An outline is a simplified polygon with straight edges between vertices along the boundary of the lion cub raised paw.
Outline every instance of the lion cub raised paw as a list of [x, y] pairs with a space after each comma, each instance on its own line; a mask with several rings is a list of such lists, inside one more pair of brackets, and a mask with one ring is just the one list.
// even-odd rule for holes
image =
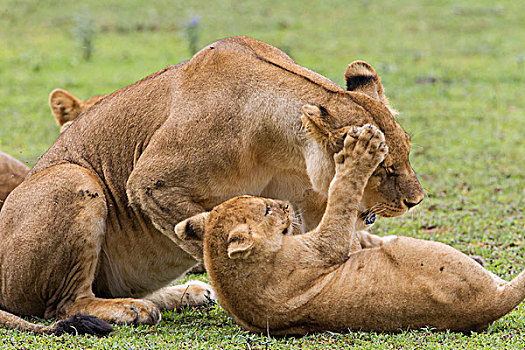
[[336, 173], [346, 176], [350, 176], [367, 181], [377, 167], [384, 159], [388, 153], [388, 147], [385, 143], [385, 138], [383, 133], [376, 127], [370, 124], [367, 124], [361, 127], [352, 127], [345, 136], [343, 149], [334, 155], [334, 159], [336, 164]]

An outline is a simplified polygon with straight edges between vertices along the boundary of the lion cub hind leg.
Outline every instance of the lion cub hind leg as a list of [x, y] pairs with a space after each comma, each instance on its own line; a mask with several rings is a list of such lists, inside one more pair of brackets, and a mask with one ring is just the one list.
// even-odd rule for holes
[[162, 310], [168, 309], [169, 310], [179, 309], [188, 306], [192, 307], [205, 305], [216, 301], [216, 296], [212, 287], [206, 283], [197, 280], [193, 280], [181, 285], [171, 286], [165, 287], [146, 296], [145, 299], [149, 300]]

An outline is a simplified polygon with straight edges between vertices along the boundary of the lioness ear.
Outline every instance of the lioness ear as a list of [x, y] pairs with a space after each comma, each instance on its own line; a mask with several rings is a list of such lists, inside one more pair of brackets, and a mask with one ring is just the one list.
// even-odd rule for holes
[[228, 236], [227, 247], [228, 257], [231, 259], [243, 259], [247, 258], [250, 254], [253, 248], [255, 243], [249, 229], [246, 225], [240, 225], [230, 232]]
[[356, 91], [364, 93], [377, 100], [383, 103], [384, 90], [379, 76], [371, 65], [363, 61], [356, 61], [349, 64], [345, 72], [345, 78], [347, 86], [347, 91]]
[[324, 146], [333, 147], [334, 140], [333, 138], [333, 134], [327, 119], [329, 114], [324, 110], [319, 107], [312, 105], [307, 104], [302, 107], [302, 113], [301, 120], [303, 124], [306, 129], [308, 136], [314, 139], [318, 143]]
[[180, 240], [187, 241], [202, 241], [204, 236], [205, 231], [205, 227], [206, 221], [209, 215], [209, 212], [205, 212], [196, 215], [185, 220], [181, 222], [176, 225], [174, 230], [176, 235]]
[[73, 95], [67, 91], [62, 89], [56, 89], [51, 92], [49, 100], [50, 107], [53, 115], [57, 121], [58, 125], [61, 126], [67, 122], [75, 119], [77, 115], [81, 112], [82, 108], [83, 101], [77, 98]]

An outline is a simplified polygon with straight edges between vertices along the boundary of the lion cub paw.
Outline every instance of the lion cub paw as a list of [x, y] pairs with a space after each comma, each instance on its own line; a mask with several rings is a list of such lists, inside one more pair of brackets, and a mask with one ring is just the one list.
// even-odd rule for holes
[[337, 173], [348, 172], [352, 172], [356, 175], [364, 175], [367, 179], [384, 159], [388, 153], [388, 148], [385, 142], [384, 134], [376, 127], [370, 124], [367, 124], [361, 127], [354, 127], [349, 130], [345, 136], [343, 149], [334, 156]]

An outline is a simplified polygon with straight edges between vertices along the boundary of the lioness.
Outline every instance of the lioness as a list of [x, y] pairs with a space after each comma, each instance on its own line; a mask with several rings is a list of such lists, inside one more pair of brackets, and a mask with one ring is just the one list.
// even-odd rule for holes
[[[196, 54], [190, 61], [171, 66], [102, 99], [79, 117], [41, 158], [23, 183], [12, 192], [0, 214], [0, 235], [3, 243], [0, 247], [0, 308], [16, 314], [61, 318], [79, 313], [93, 315], [114, 323], [156, 323], [160, 318], [159, 309], [201, 304], [214, 297], [211, 287], [198, 283], [162, 288], [202, 259], [202, 245], [180, 241], [173, 233], [175, 224], [239, 194], [254, 194], [291, 200], [302, 212], [302, 223], [306, 230], [317, 225], [325, 209], [328, 186], [334, 174], [333, 153], [341, 147], [344, 133], [351, 125], [375, 124], [384, 132], [391, 152], [369, 182], [360, 211], [369, 223], [375, 215], [400, 216], [423, 199], [423, 191], [408, 161], [410, 145], [408, 136], [396, 121], [389, 107], [378, 74], [364, 62], [351, 63], [345, 72], [349, 92], [329, 80], [296, 64], [286, 55], [270, 45], [245, 37], [233, 37], [211, 44]], [[306, 138], [300, 117], [311, 119], [309, 128], [323, 140], [322, 144]]]
[[20, 161], [13, 157], [5, 153], [0, 151], [0, 209], [1, 209], [6, 198], [9, 193], [17, 186], [21, 183], [29, 171], [28, 167]]
[[330, 186], [326, 211], [317, 229], [305, 234], [290, 237], [293, 219], [287, 202], [247, 196], [234, 198], [216, 207], [209, 213], [201, 213], [178, 224], [174, 230], [179, 239], [204, 239], [204, 261], [210, 279], [222, 306], [229, 311], [240, 325], [253, 332], [269, 332], [276, 335], [299, 334], [323, 330], [342, 331], [350, 329], [361, 330], [394, 331], [409, 328], [433, 327], [440, 330], [447, 329], [461, 331], [482, 329], [517, 306], [525, 297], [525, 271], [510, 283], [491, 274], [471, 258], [444, 244], [411, 238], [391, 236], [384, 239], [380, 247], [362, 250], [355, 235], [363, 193], [368, 180], [387, 153], [382, 133], [370, 124], [359, 129], [352, 129], [346, 136], [343, 150], [335, 155], [336, 174]]

